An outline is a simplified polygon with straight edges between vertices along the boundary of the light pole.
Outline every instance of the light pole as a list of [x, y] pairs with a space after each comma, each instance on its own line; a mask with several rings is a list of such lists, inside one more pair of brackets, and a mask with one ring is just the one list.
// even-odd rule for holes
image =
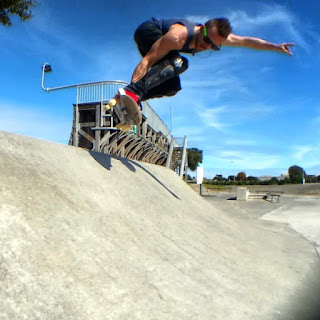
[[44, 85], [44, 77], [45, 73], [52, 72], [52, 69], [50, 64], [46, 62], [46, 63], [43, 64], [42, 69], [42, 80], [41, 85], [43, 90], [48, 91], [49, 91], [49, 88], [45, 88]]
[[45, 74], [46, 73], [52, 72], [52, 68], [50, 64], [46, 62], [46, 63], [43, 64], [42, 69], [42, 80], [41, 85], [43, 90], [48, 91], [46, 92], [62, 89], [71, 88], [80, 86], [86, 84], [76, 84], [61, 86], [57, 87], [47, 88], [44, 86], [44, 82]]
[[235, 180], [235, 171], [234, 173], [235, 169], [235, 164], [233, 160], [230, 161], [232, 166], [233, 172], [233, 176], [232, 174], [233, 178], [233, 183]]

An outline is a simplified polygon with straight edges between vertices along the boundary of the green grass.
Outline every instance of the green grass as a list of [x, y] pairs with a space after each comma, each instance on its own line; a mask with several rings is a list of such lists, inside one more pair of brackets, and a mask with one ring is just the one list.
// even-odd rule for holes
[[203, 191], [207, 191], [208, 188], [208, 191], [225, 191], [229, 190], [230, 186], [218, 185], [207, 184], [203, 184]]

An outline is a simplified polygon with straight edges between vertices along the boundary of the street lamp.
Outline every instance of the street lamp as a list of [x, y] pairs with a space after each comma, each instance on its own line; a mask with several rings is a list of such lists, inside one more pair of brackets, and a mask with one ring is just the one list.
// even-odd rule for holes
[[[47, 73], [52, 72], [52, 68], [50, 64], [46, 62], [46, 63], [43, 64], [42, 69], [42, 84], [41, 82], [42, 88], [43, 90], [48, 92], [51, 91], [62, 89], [72, 88], [90, 85], [100, 85], [106, 82], [94, 82], [77, 84], [67, 85], [56, 87], [48, 88], [44, 86], [44, 81], [45, 73]], [[124, 81], [114, 80], [113, 83], [118, 83], [121, 85], [126, 85], [129, 83], [122, 82]]]
[[52, 69], [50, 64], [46, 63], [43, 65], [43, 70], [45, 73], [50, 72], [52, 72]]
[[52, 72], [52, 68], [50, 64], [46, 62], [46, 63], [43, 64], [42, 69], [42, 81], [41, 86], [42, 84], [42, 89], [48, 92], [51, 91], [62, 89], [77, 87], [86, 84], [78, 84], [68, 85], [56, 87], [50, 88], [46, 88], [44, 85], [44, 81], [45, 73], [47, 73]]
[[46, 62], [46, 63], [43, 64], [42, 69], [42, 89], [46, 91], [49, 91], [49, 88], [45, 88], [44, 85], [44, 74], [50, 72], [52, 72], [52, 69], [50, 64]]

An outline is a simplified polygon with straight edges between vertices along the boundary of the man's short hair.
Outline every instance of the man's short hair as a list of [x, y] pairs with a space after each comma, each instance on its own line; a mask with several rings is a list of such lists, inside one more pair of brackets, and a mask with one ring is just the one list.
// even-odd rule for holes
[[216, 19], [212, 19], [206, 22], [205, 25], [207, 28], [211, 28], [216, 27], [219, 35], [225, 38], [225, 40], [232, 31], [232, 28], [230, 22], [227, 18], [214, 18]]

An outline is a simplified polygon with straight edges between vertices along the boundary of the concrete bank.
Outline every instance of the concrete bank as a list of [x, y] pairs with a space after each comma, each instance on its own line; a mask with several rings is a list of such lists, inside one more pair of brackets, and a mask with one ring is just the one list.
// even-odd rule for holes
[[320, 265], [313, 248], [296, 233], [290, 232], [279, 223], [252, 219], [243, 215], [243, 209], [236, 206], [227, 211], [204, 200], [172, 172], [164, 168], [94, 153], [79, 149], [7, 133], [0, 133], [0, 319], [157, 319], [314, 319], [319, 298]]

